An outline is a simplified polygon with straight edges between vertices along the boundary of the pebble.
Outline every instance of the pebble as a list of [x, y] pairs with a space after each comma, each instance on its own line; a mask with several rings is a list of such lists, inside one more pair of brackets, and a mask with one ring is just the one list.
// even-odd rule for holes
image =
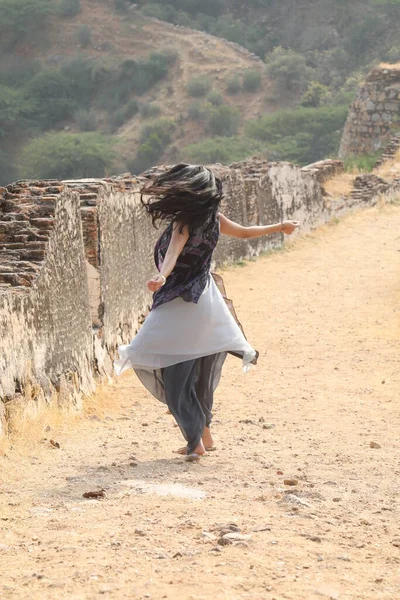
[[90, 415], [89, 414], [88, 419], [92, 421], [102, 422], [102, 420], [98, 415], [92, 414], [94, 415]]
[[223, 546], [225, 545], [237, 543], [242, 543], [251, 540], [251, 535], [247, 535], [234, 532], [232, 532], [222, 536], [218, 541], [218, 544]]
[[134, 533], [139, 536], [141, 537], [145, 537], [147, 535], [146, 532], [140, 529], [135, 529]]
[[370, 448], [376, 449], [380, 449], [381, 447], [381, 445], [375, 442], [371, 441], [370, 444]]

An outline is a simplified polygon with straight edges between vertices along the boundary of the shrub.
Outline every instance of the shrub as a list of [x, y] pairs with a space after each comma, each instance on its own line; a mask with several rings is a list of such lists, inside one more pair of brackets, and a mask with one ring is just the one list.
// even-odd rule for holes
[[[380, 14], [364, 14], [360, 19], [356, 19], [349, 32], [348, 33], [345, 43], [345, 49], [352, 55], [360, 57], [367, 53], [372, 48], [379, 38], [384, 37], [387, 32], [387, 24], [385, 19]], [[397, 7], [400, 8], [400, 3]]]
[[23, 118], [26, 111], [27, 111], [28, 105], [21, 92], [0, 84], [0, 138], [10, 134], [22, 128], [23, 126]]
[[396, 46], [391, 48], [390, 49], [386, 54], [384, 57], [384, 60], [390, 63], [395, 63], [400, 62], [400, 46]]
[[179, 53], [176, 49], [172, 48], [167, 48], [158, 53], [163, 56], [166, 64], [169, 66], [171, 66], [175, 64], [179, 57]]
[[94, 94], [101, 86], [103, 82], [98, 76], [100, 69], [90, 60], [82, 58], [77, 58], [64, 64], [61, 68], [60, 72], [68, 81], [71, 87], [72, 93], [77, 104], [87, 106], [91, 101]]
[[218, 91], [216, 90], [212, 90], [207, 96], [206, 101], [215, 106], [219, 106], [223, 104], [223, 98], [222, 94]]
[[234, 135], [237, 133], [240, 121], [240, 112], [236, 109], [226, 105], [220, 106], [222, 107], [211, 109], [208, 121], [208, 127], [211, 133], [215, 135], [223, 135], [229, 137]]
[[221, 163], [226, 164], [242, 160], [247, 157], [261, 154], [265, 154], [265, 149], [261, 143], [241, 136], [242, 137], [219, 137], [209, 138], [185, 147], [180, 153], [181, 157], [180, 160], [187, 160], [194, 163], [203, 164]]
[[161, 112], [161, 107], [158, 105], [154, 103], [149, 102], [147, 103], [142, 103], [139, 110], [141, 118], [146, 118], [159, 116]]
[[12, 30], [16, 35], [17, 39], [39, 25], [43, 25], [43, 21], [53, 12], [53, 4], [52, 0], [0, 0], [0, 8], [2, 31], [2, 37], [7, 30]]
[[165, 118], [161, 118], [148, 125], [144, 126], [141, 131], [140, 140], [141, 143], [145, 143], [152, 135], [156, 135], [162, 140], [165, 145], [170, 142], [172, 132], [176, 126], [172, 120]]
[[48, 128], [71, 116], [78, 104], [75, 99], [73, 83], [62, 73], [54, 69], [40, 71], [25, 87], [25, 93], [26, 97], [32, 104], [32, 109], [30, 117], [35, 119], [42, 126]]
[[266, 57], [267, 67], [267, 71], [270, 77], [275, 80], [280, 90], [284, 92], [291, 91], [303, 91], [307, 86], [313, 75], [313, 70], [307, 66], [305, 57], [290, 49], [285, 49], [281, 47], [277, 47]]
[[249, 69], [244, 72], [243, 77], [243, 89], [248, 92], [255, 92], [260, 89], [262, 81], [262, 74], [260, 70], [253, 69]]
[[85, 48], [90, 45], [91, 41], [91, 31], [90, 27], [86, 25], [82, 25], [78, 30], [76, 34], [76, 36], [77, 40], [81, 47]]
[[329, 106], [317, 108], [300, 108], [293, 110], [282, 110], [255, 120], [248, 121], [245, 128], [247, 136], [266, 142], [275, 160], [287, 160], [301, 164], [308, 164], [336, 153], [338, 148], [341, 135], [348, 112], [348, 105], [343, 106]]
[[203, 102], [197, 101], [189, 105], [188, 110], [188, 118], [192, 120], [203, 121], [205, 120], [208, 113], [208, 110], [206, 106]]
[[218, 16], [222, 14], [224, 10], [225, 4], [225, 0], [203, 0], [199, 3], [198, 0], [170, 0], [168, 3], [178, 10], [184, 11], [192, 15], [196, 15], [200, 12], [211, 16]]
[[118, 129], [120, 127], [128, 120], [134, 116], [139, 112], [139, 103], [134, 98], [122, 107], [118, 109], [112, 114], [110, 118], [110, 122], [112, 130]]
[[154, 2], [150, 2], [141, 8], [141, 12], [146, 16], [153, 17], [163, 21], [173, 22], [176, 15], [176, 11], [172, 7], [167, 5]]
[[59, 133], [49, 133], [34, 139], [25, 146], [21, 154], [20, 169], [21, 178], [65, 179], [89, 177], [102, 177], [106, 175], [107, 169], [111, 167], [114, 156], [112, 145], [112, 141], [108, 138], [97, 133], [83, 133], [79, 134]]
[[356, 155], [352, 155], [347, 157], [344, 161], [344, 165], [345, 171], [352, 172], [356, 170], [363, 172], [370, 172], [373, 170], [376, 163], [380, 155], [380, 151], [370, 154]]
[[126, 0], [114, 0], [114, 5], [116, 12], [123, 14], [127, 12], [128, 7], [127, 2]]
[[85, 132], [96, 131], [97, 127], [97, 116], [95, 110], [85, 109], [80, 109], [74, 116], [75, 121], [80, 131]]
[[190, 96], [195, 97], [204, 97], [209, 91], [211, 87], [211, 83], [208, 77], [204, 76], [199, 76], [194, 78], [193, 78], [188, 82], [187, 87], [187, 91]]
[[23, 85], [39, 72], [41, 68], [39, 61], [28, 58], [21, 57], [13, 54], [6, 57], [3, 57], [2, 64], [0, 71], [0, 84], [12, 87], [18, 87]]
[[145, 93], [156, 83], [167, 75], [169, 66], [177, 59], [177, 52], [172, 51], [170, 52], [154, 52], [149, 55], [148, 58], [137, 61], [129, 59], [122, 62], [115, 76], [114, 90], [122, 100], [126, 100], [130, 93], [134, 92], [140, 95]]
[[58, 10], [59, 14], [64, 17], [72, 17], [78, 14], [81, 10], [81, 4], [80, 0], [61, 0]]
[[323, 100], [329, 96], [329, 88], [326, 86], [315, 81], [312, 81], [309, 86], [307, 90], [303, 95], [300, 102], [302, 106], [309, 107], [319, 107]]
[[141, 132], [139, 149], [133, 161], [128, 163], [128, 167], [131, 172], [138, 174], [155, 165], [162, 155], [171, 140], [171, 135], [174, 128], [174, 123], [168, 119], [160, 119], [149, 125], [145, 126]]
[[234, 76], [229, 77], [226, 82], [226, 90], [228, 94], [233, 95], [238, 93], [241, 89], [241, 82], [240, 78], [236, 75], [232, 75]]

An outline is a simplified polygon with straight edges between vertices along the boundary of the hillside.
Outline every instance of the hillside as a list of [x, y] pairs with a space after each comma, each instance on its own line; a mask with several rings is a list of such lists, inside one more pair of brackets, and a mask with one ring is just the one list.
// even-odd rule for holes
[[[77, 99], [72, 110], [67, 110], [53, 121], [43, 123], [42, 131], [66, 131], [71, 134], [91, 129], [112, 136], [115, 159], [111, 168], [124, 171], [136, 153], [143, 137], [143, 127], [158, 124], [167, 131], [162, 150], [153, 160], [161, 159], [164, 149], [171, 159], [177, 157], [177, 150], [210, 134], [208, 122], [214, 110], [218, 121], [218, 110], [228, 107], [227, 122], [238, 132], [243, 122], [277, 109], [276, 99], [266, 100], [271, 89], [262, 61], [236, 45], [201, 32], [180, 28], [145, 17], [134, 11], [121, 14], [115, 11], [113, 2], [86, 0], [81, 2], [79, 11], [75, 16], [63, 17], [50, 15], [47, 21], [44, 38], [33, 31], [3, 55], [0, 64], [0, 83], [8, 83], [9, 73], [27, 71], [34, 78], [43, 73], [42, 91], [44, 97], [48, 83], [43, 74], [63, 73], [75, 87], [71, 94], [83, 96], [83, 102]], [[165, 59], [164, 72], [156, 73], [155, 81], [137, 90], [132, 82], [135, 77], [132, 62], [150, 62], [155, 53]], [[256, 89], [248, 92], [240, 89], [231, 96], [226, 89], [229, 78], [238, 79], [242, 73], [259, 74]], [[7, 151], [15, 150], [16, 159], [26, 137], [18, 132], [7, 146]], [[187, 87], [193, 79], [207, 86], [205, 93], [188, 93]], [[82, 79], [89, 80], [101, 76], [104, 80], [96, 90], [87, 90]], [[90, 40], [87, 44], [79, 43], [79, 32], [86, 32]], [[38, 134], [36, 123], [32, 123], [30, 137], [36, 138]], [[23, 80], [17, 88], [22, 91], [30, 84]], [[58, 94], [52, 89], [48, 91], [51, 98]], [[152, 164], [151, 160], [142, 164], [143, 169]], [[58, 81], [51, 84], [59, 88]], [[30, 174], [18, 172], [23, 177]], [[34, 110], [31, 121], [35, 121]]]
[[396, 46], [400, 24], [400, 0], [342, 3], [323, 0], [284, 1], [250, 0], [246, 4], [238, 0], [170, 0], [159, 2], [120, 0], [0, 0], [0, 12], [5, 33], [0, 40], [0, 185], [18, 177], [70, 178], [126, 171], [139, 172], [161, 161], [221, 162], [227, 164], [257, 153], [272, 160], [288, 160], [302, 165], [336, 154], [350, 104], [371, 66], [382, 59], [392, 62], [400, 59], [400, 48]]

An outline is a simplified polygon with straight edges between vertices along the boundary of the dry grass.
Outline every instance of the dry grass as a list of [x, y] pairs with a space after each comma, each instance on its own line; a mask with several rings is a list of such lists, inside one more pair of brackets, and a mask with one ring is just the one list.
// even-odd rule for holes
[[120, 406], [115, 400], [114, 383], [107, 384], [99, 384], [95, 392], [89, 397], [84, 397], [82, 411], [61, 408], [56, 401], [42, 407], [36, 412], [30, 415], [25, 406], [20, 409], [14, 408], [10, 415], [8, 423], [10, 432], [8, 436], [0, 436], [0, 457], [5, 455], [12, 450], [22, 456], [28, 456], [33, 453], [38, 454], [41, 448], [48, 449], [51, 440], [57, 441], [67, 436], [70, 431], [79, 427], [88, 419], [95, 415], [101, 419], [107, 414], [119, 412]]
[[388, 63], [380, 63], [379, 67], [382, 68], [390, 70], [399, 70], [400, 68], [400, 62], [392, 64]]
[[359, 170], [355, 170], [351, 172], [346, 172], [340, 173], [336, 175], [331, 179], [324, 182], [323, 186], [327, 192], [335, 198], [346, 196], [350, 194], [354, 186], [354, 181], [356, 176], [360, 174]]
[[380, 167], [375, 170], [375, 174], [387, 180], [392, 180], [400, 177], [400, 149], [396, 154], [393, 159], [385, 161]]

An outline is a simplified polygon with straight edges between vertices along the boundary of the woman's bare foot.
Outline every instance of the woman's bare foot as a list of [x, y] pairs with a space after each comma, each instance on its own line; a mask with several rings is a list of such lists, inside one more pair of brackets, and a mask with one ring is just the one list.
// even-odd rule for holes
[[205, 454], [205, 449], [202, 441], [200, 441], [200, 442], [192, 452], [186, 456], [186, 461], [189, 462], [196, 462], [200, 460], [201, 456]]
[[200, 456], [204, 455], [206, 451], [202, 441], [201, 439], [199, 443], [196, 447], [192, 452], [192, 454], [196, 454]]
[[[205, 427], [203, 432], [202, 441], [205, 451], [213, 451], [217, 448], [214, 446], [214, 442], [212, 437], [210, 428], [206, 427]], [[187, 453], [187, 446], [184, 446], [175, 451], [174, 452], [174, 453], [182, 455], [186, 455]]]

